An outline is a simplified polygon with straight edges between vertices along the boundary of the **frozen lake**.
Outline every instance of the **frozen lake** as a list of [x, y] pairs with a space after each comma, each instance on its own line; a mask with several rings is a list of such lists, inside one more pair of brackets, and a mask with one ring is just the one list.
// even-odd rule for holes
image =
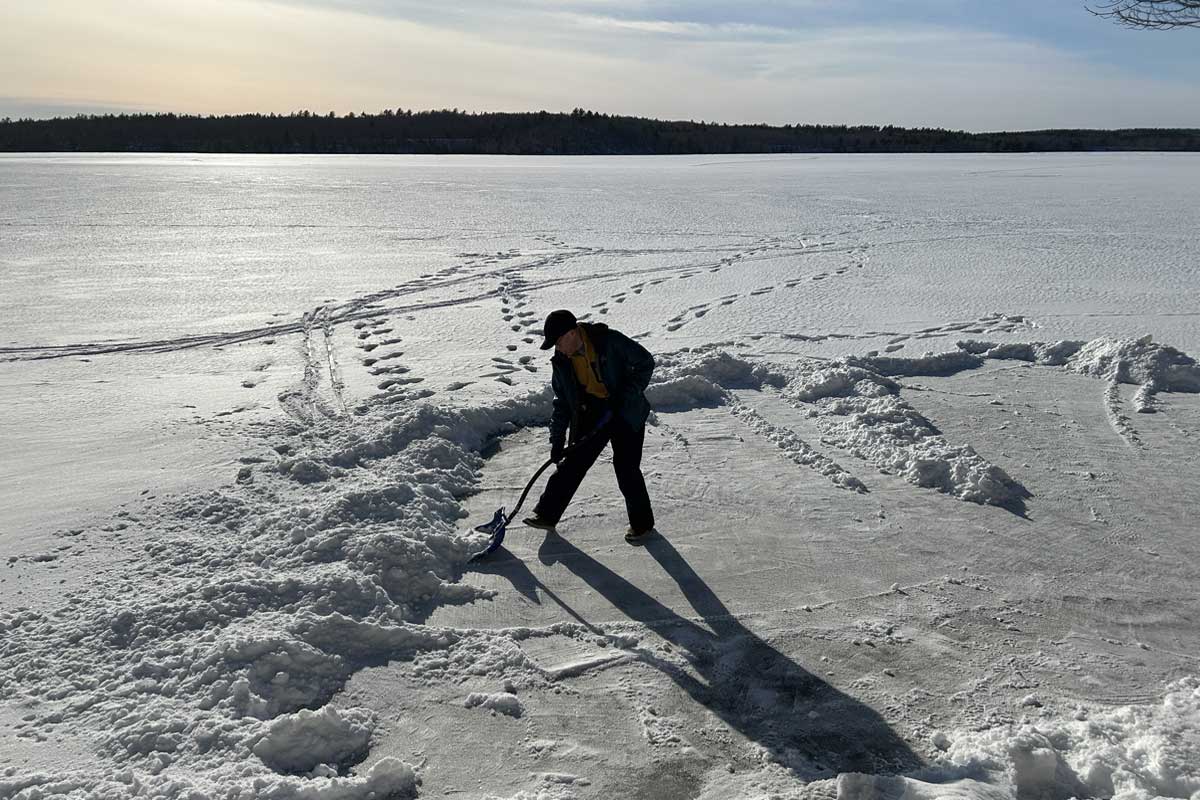
[[[27, 776], [75, 775], [83, 797], [127, 790], [116, 763], [208, 793], [259, 778], [324, 786], [411, 796], [405, 763], [420, 767], [424, 797], [857, 797], [951, 783], [968, 797], [1016, 751], [1093, 792], [1114, 780], [1132, 796], [1200, 789], [1194, 654], [1200, 643], [1192, 576], [1200, 374], [1187, 356], [1200, 352], [1200, 154], [1084, 154], [580, 158], [153, 155], [0, 155], [0, 405], [6, 421], [0, 476], [0, 554], [10, 567], [0, 590], [0, 629], [24, 632], [0, 659], [0, 719], [17, 725], [0, 743], [0, 789], [47, 784]], [[514, 534], [499, 563], [463, 574], [470, 524], [506, 502], [545, 457], [546, 354], [536, 348], [544, 314], [562, 306], [636, 337], [660, 359], [646, 474], [661, 507], [662, 544], [640, 552], [618, 545], [622, 508], [606, 466], [588, 478], [564, 538]], [[1138, 735], [1162, 751], [1158, 771], [1132, 774]], [[1039, 768], [1018, 768], [1018, 784], [1040, 790]], [[1034, 745], [1025, 723], [1062, 734]], [[487, 779], [464, 767], [468, 752], [485, 760]]]
[[[866, 352], [895, 338], [872, 331], [913, 331], [996, 313], [1025, 316], [1041, 339], [1152, 335], [1187, 352], [1200, 351], [1200, 203], [1200, 157], [1189, 154], [1060, 154], [1052, 155], [965, 155], [581, 158], [156, 155], [0, 155], [0, 210], [3, 334], [0, 391], [12, 454], [0, 474], [0, 501], [9, 511], [0, 536], [65, 524], [96, 499], [129, 496], [203, 474], [223, 453], [221, 443], [188, 430], [193, 419], [270, 400], [239, 387], [248, 371], [256, 384], [296, 357], [295, 340], [266, 335], [272, 325], [294, 335], [304, 313], [329, 305], [348, 309], [377, 296], [417, 316], [408, 351], [429, 386], [474, 380], [507, 343], [508, 323], [489, 305], [507, 280], [519, 282], [533, 323], [556, 306], [589, 310], [659, 349], [782, 333], [814, 338], [799, 350], [822, 355]], [[245, 341], [271, 346], [218, 352], [211, 346]], [[55, 486], [53, 512], [41, 500], [46, 486]], [[634, 293], [633, 284], [670, 288]]]
[[[1196, 344], [1191, 291], [1196, 285], [1199, 156], [1188, 154], [1037, 154], [1033, 155], [959, 155], [601, 158], [0, 155], [0, 224], [3, 228], [5, 345], [61, 345], [87, 341], [153, 339], [253, 327], [296, 315], [331, 298], [346, 300], [457, 267], [463, 275], [498, 253], [534, 268], [540, 255], [566, 256], [552, 265], [584, 281], [574, 291], [585, 295], [618, 274], [714, 264], [737, 257], [738, 266], [689, 285], [689, 293], [717, 292], [743, 281], [767, 284], [825, 252], [835, 270], [842, 260], [871, 262], [858, 278], [830, 287], [806, 286], [764, 319], [747, 313], [717, 315], [688, 333], [697, 338], [710, 331], [753, 333], [774, 323], [795, 330], [860, 332], [882, 323], [935, 321], [998, 310], [1035, 316], [1051, 330], [1078, 331], [1080, 325], [1136, 333], [1152, 318], [1154, 334], [1188, 348]], [[671, 309], [660, 297], [653, 308]]]

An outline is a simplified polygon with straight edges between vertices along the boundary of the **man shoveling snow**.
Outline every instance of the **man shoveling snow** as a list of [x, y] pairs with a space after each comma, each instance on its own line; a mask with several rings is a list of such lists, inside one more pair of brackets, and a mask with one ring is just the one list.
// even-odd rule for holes
[[646, 422], [651, 407], [644, 394], [656, 363], [650, 353], [637, 342], [602, 323], [580, 323], [570, 311], [558, 310], [549, 314], [543, 328], [545, 339], [540, 348], [557, 350], [552, 358], [553, 413], [550, 424], [551, 459], [557, 466], [536, 506], [534, 516], [524, 519], [526, 525], [552, 531], [590, 468], [610, 440], [613, 448], [613, 464], [620, 490], [625, 499], [630, 525], [625, 537], [630, 543], [640, 543], [654, 531], [654, 516], [640, 467]]

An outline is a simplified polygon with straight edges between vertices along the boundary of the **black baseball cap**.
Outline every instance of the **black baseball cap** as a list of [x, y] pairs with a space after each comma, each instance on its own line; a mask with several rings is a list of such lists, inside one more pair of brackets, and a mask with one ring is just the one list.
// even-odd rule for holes
[[543, 329], [545, 339], [539, 348], [546, 350], [553, 348], [559, 337], [576, 327], [578, 323], [572, 312], [564, 309], [552, 311], [547, 317]]

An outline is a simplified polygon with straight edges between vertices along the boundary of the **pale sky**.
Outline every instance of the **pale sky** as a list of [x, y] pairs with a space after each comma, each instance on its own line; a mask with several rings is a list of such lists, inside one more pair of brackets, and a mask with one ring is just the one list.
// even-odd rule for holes
[[713, 0], [431, 0], [10, 0], [0, 5], [0, 117], [39, 117], [111, 111], [170, 111], [189, 113], [376, 111], [386, 108], [453, 108], [481, 111], [566, 111], [579, 107], [615, 114], [730, 122], [885, 124], [988, 130], [1058, 127], [1200, 127], [1200, 30], [1134, 31], [1088, 14], [1081, 0], [782, 0], [774, 2], [717, 2]]

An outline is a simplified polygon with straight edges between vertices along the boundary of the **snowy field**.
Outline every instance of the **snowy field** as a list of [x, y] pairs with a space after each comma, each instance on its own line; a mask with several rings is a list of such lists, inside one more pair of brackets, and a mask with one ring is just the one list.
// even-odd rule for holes
[[[0, 411], [0, 799], [71, 798], [673, 798], [1200, 797], [1200, 544], [1195, 521], [1200, 485], [1200, 156], [1154, 154], [612, 158], [104, 156], [0, 156]], [[657, 357], [644, 467], [661, 534], [641, 549], [624, 544], [624, 507], [605, 456], [588, 477], [555, 535], [512, 525], [503, 548], [481, 565], [466, 561], [487, 539], [471, 530], [511, 503], [548, 454], [549, 366], [538, 335], [545, 313], [561, 306], [635, 336]]]

